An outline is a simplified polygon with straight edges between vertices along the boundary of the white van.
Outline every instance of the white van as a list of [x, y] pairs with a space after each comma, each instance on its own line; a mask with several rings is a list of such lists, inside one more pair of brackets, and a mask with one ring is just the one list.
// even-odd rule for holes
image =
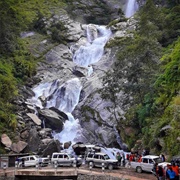
[[76, 160], [76, 165], [79, 166], [82, 164], [82, 159], [78, 157], [76, 159], [73, 155], [66, 153], [62, 153], [64, 152], [60, 153], [56, 152], [52, 154], [51, 163], [54, 164], [56, 160], [58, 166], [73, 166]]
[[35, 166], [40, 163], [41, 163], [42, 166], [48, 165], [49, 161], [50, 161], [49, 158], [42, 158], [37, 155], [32, 155], [30, 156], [26, 156], [18, 158], [18, 167], [26, 167]]

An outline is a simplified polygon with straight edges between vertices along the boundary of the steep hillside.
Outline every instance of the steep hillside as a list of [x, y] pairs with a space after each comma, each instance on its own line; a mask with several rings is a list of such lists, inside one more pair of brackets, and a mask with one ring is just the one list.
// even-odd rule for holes
[[[179, 153], [180, 145], [180, 118], [179, 114], [180, 106], [179, 85], [180, 87], [180, 55], [179, 51], [180, 45], [179, 35], [180, 23], [180, 5], [178, 1], [138, 1], [141, 6], [135, 16], [129, 19], [125, 18], [123, 12], [126, 6], [125, 0], [120, 1], [114, 0], [109, 2], [105, 0], [78, 1], [68, 0], [50, 2], [46, 0], [33, 1], [7, 0], [0, 3], [0, 25], [1, 29], [0, 36], [0, 101], [1, 105], [0, 112], [0, 134], [7, 134], [14, 144], [11, 148], [2, 142], [1, 147], [1, 153], [15, 152], [19, 141], [23, 147], [17, 151], [24, 152], [36, 152], [40, 153], [47, 148], [44, 154], [48, 153], [49, 149], [58, 150], [59, 142], [52, 142], [52, 130], [61, 131], [67, 116], [55, 108], [39, 110], [34, 108], [27, 100], [35, 95], [31, 88], [36, 84], [54, 80], [59, 77], [58, 83], [63, 84], [69, 78], [81, 77], [82, 89], [79, 102], [72, 114], [79, 119], [83, 132], [83, 141], [100, 144], [104, 146], [121, 148], [126, 150], [139, 151], [147, 149], [154, 153], [162, 153], [172, 156]], [[84, 42], [88, 23], [106, 25], [111, 28], [112, 36], [105, 47], [104, 54], [100, 62], [93, 64], [94, 74], [87, 78], [88, 71], [84, 68], [75, 66], [72, 60], [72, 55]], [[47, 129], [43, 129], [42, 124], [50, 119], [51, 122]], [[40, 100], [45, 108], [47, 98], [41, 95]], [[91, 26], [94, 38], [97, 34], [95, 27]], [[33, 114], [37, 110], [40, 115], [37, 119]]]

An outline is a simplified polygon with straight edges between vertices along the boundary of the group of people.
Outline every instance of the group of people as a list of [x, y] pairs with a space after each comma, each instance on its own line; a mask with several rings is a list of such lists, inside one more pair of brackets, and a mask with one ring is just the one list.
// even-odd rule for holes
[[19, 159], [19, 157], [16, 157], [15, 161], [17, 164], [18, 166], [19, 162], [22, 162], [22, 167], [25, 167], [25, 161], [22, 157], [22, 159]]
[[158, 180], [179, 180], [179, 167], [174, 163], [171, 165], [168, 164], [167, 167], [163, 168], [162, 166], [158, 166], [157, 162], [154, 166], [154, 172]]
[[116, 154], [116, 158], [118, 161], [118, 165], [121, 166], [125, 166], [125, 157], [124, 153], [117, 152]]

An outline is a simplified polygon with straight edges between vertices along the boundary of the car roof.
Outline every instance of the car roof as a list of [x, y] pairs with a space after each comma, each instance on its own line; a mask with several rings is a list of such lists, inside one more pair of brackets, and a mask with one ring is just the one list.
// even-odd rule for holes
[[67, 154], [69, 153], [61, 152], [54, 152], [53, 155], [56, 154]]
[[91, 152], [87, 154], [91, 154], [102, 155], [106, 155], [106, 154], [102, 152], [98, 152], [92, 153]]
[[145, 155], [147, 156], [143, 156], [143, 158], [151, 158], [152, 159], [159, 158], [159, 156], [155, 155]]
[[18, 158], [20, 159], [22, 158], [33, 157], [38, 157], [38, 155], [32, 155], [28, 156], [24, 156]]

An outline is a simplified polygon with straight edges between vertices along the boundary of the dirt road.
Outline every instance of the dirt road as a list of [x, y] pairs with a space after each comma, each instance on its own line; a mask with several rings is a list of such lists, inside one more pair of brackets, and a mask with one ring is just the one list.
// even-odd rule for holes
[[[105, 169], [104, 173], [101, 168], [94, 168], [90, 171], [88, 167], [84, 165], [79, 168], [76, 169], [78, 174], [89, 174], [91, 173], [95, 175], [96, 174], [101, 175], [99, 174], [104, 174], [108, 176], [112, 176], [117, 177], [122, 179], [135, 180], [157, 180], [155, 176], [153, 174], [149, 173], [139, 173], [135, 172], [135, 170], [131, 168], [127, 168], [121, 167], [117, 169], [111, 170], [112, 171]], [[15, 172], [15, 168], [8, 168], [4, 171], [3, 169], [0, 169], [0, 176], [4, 176], [6, 172], [6, 176], [14, 176]], [[73, 172], [74, 168], [70, 167], [58, 167], [58, 169], [66, 171], [71, 169]], [[55, 170], [51, 167], [44, 167], [40, 169], [38, 170], [41, 171]], [[23, 170], [36, 171], [36, 168], [34, 167], [30, 168], [20, 169], [17, 170]]]

